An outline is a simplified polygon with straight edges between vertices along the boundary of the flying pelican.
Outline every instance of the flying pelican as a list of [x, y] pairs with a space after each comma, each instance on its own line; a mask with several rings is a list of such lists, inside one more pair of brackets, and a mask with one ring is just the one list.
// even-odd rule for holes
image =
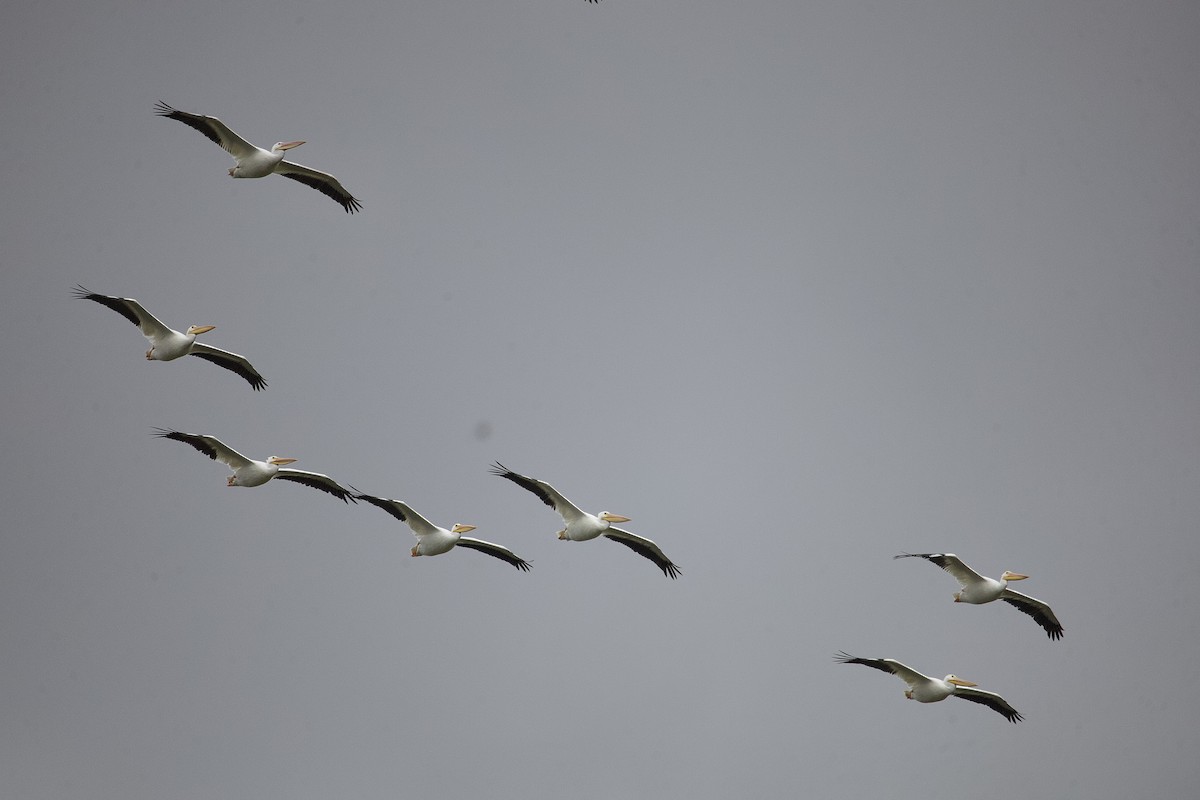
[[893, 659], [871, 659], [854, 657], [840, 651], [834, 658], [841, 663], [858, 664], [891, 673], [902, 679], [909, 687], [905, 692], [905, 697], [923, 703], [939, 702], [950, 695], [985, 705], [1003, 715], [1011, 722], [1016, 723], [1024, 718], [998, 694], [974, 688], [977, 684], [961, 679], [951, 673], [941, 680], [924, 675]]
[[153, 435], [185, 443], [213, 459], [219, 461], [235, 471], [227, 480], [227, 486], [252, 487], [259, 486], [274, 478], [292, 481], [326, 492], [346, 502], [354, 500], [353, 495], [327, 475], [283, 467], [298, 459], [270, 456], [264, 461], [258, 461], [247, 458], [212, 436], [186, 433], [166, 429], [156, 428]]
[[91, 300], [111, 308], [138, 326], [142, 333], [151, 344], [145, 355], [147, 360], [170, 361], [186, 355], [193, 355], [232, 371], [246, 379], [255, 391], [266, 387], [267, 383], [243, 356], [196, 342], [196, 336], [215, 329], [213, 325], [191, 326], [185, 334], [169, 328], [147, 311], [137, 300], [103, 295], [90, 292], [82, 286], [76, 286], [72, 293], [78, 298]]
[[675, 579], [681, 571], [654, 542], [648, 539], [611, 526], [611, 523], [628, 522], [629, 518], [607, 512], [594, 515], [582, 511], [546, 482], [518, 474], [496, 462], [491, 468], [492, 473], [507, 479], [533, 493], [560, 515], [567, 526], [557, 534], [560, 540], [585, 541], [601, 535], [622, 544], [655, 563], [667, 577]]
[[1008, 582], [1027, 579], [1027, 575], [1005, 571], [999, 580], [981, 576], [965, 564], [954, 554], [929, 553], [921, 554], [901, 553], [893, 559], [912, 557], [922, 558], [940, 567], [955, 577], [961, 585], [961, 590], [953, 595], [954, 601], [972, 604], [984, 604], [1000, 599], [1033, 618], [1053, 641], [1062, 638], [1064, 629], [1049, 606], [1044, 602], [1008, 588]]
[[268, 151], [246, 141], [215, 117], [182, 112], [160, 101], [156, 107], [156, 114], [179, 121], [198, 130], [229, 153], [237, 162], [236, 166], [229, 169], [229, 176], [236, 178], [260, 178], [275, 173], [292, 179], [318, 190], [338, 202], [348, 214], [361, 210], [361, 203], [348, 192], [333, 175], [283, 160], [286, 151], [301, 145], [306, 141], [278, 142]]
[[355, 499], [363, 500], [382, 509], [397, 519], [407, 524], [418, 539], [418, 543], [411, 548], [411, 556], [432, 556], [445, 553], [457, 546], [472, 549], [503, 560], [522, 571], [529, 571], [530, 564], [503, 546], [478, 539], [460, 535], [476, 529], [473, 525], [456, 524], [449, 530], [434, 525], [401, 501], [364, 494], [354, 494]]

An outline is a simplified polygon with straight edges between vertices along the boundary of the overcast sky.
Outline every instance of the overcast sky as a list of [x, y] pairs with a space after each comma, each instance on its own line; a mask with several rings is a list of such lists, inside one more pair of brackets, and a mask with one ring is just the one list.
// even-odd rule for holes
[[[1200, 6], [1192, 2], [686, 2], [606, 1], [146, 3], [10, 3], [0, 34], [3, 116], [0, 487], [0, 779], [5, 797], [143, 800], [234, 798], [819, 798], [1184, 797], [1200, 786], [1200, 530]], [[368, 492], [401, 499], [444, 527], [460, 521], [533, 562], [528, 574], [469, 550], [412, 560], [409, 529], [382, 512], [287, 483], [228, 490], [227, 469], [179, 443], [151, 438], [152, 426], [213, 434], [250, 456], [284, 455]], [[194, 130], [152, 113], [157, 100], [220, 118], [254, 143], [306, 139], [292, 160], [334, 173], [364, 204], [354, 217], [320, 194], [286, 179], [230, 180], [228, 156]], [[138, 330], [109, 309], [70, 297], [72, 285], [138, 299], [169, 325], [216, 324], [206, 342], [246, 355], [270, 383], [265, 393], [200, 359], [147, 364]], [[677, 582], [612, 542], [557, 542], [561, 520], [531, 494], [487, 472], [492, 460], [548, 481], [585, 509], [625, 514], [683, 569]], [[953, 578], [899, 551], [953, 551], [983, 573], [1026, 572], [1021, 589], [1052, 604], [1067, 632], [1057, 643], [1008, 605], [955, 606]], [[1027, 719], [1015, 727], [982, 705], [908, 703], [899, 679], [831, 659], [838, 649], [965, 677], [1005, 696]]]

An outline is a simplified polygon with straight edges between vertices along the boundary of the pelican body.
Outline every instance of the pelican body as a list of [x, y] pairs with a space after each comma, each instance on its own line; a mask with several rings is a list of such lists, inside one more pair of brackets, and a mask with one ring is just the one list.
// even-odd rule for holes
[[227, 479], [227, 487], [253, 487], [260, 486], [275, 478], [296, 482], [330, 494], [346, 502], [354, 501], [353, 495], [328, 476], [323, 474], [288, 468], [284, 465], [294, 463], [297, 459], [272, 456], [263, 461], [249, 459], [226, 445], [214, 436], [191, 434], [165, 429], [155, 429], [154, 436], [182, 442], [231, 468], [233, 472]]
[[982, 604], [1002, 600], [1033, 618], [1045, 631], [1052, 640], [1062, 639], [1064, 630], [1051, 608], [1044, 602], [1009, 588], [1009, 582], [1024, 580], [1030, 576], [1005, 570], [999, 580], [983, 576], [973, 570], [952, 553], [929, 553], [919, 554], [903, 553], [893, 557], [897, 559], [912, 557], [922, 558], [942, 568], [957, 579], [961, 588], [953, 596], [955, 603]]
[[361, 210], [361, 203], [348, 192], [333, 175], [284, 160], [285, 152], [306, 143], [302, 140], [278, 142], [269, 150], [259, 147], [248, 142], [215, 117], [179, 111], [160, 101], [155, 108], [157, 114], [183, 123], [199, 131], [228, 152], [236, 161], [235, 166], [229, 169], [229, 176], [236, 178], [261, 178], [273, 174], [279, 174], [314, 188], [338, 202], [348, 214]]
[[951, 673], [940, 679], [927, 676], [893, 659], [873, 659], [854, 657], [841, 651], [834, 658], [841, 663], [858, 664], [893, 674], [902, 679], [908, 687], [904, 693], [906, 698], [923, 703], [938, 702], [952, 696], [986, 705], [1004, 716], [1013, 724], [1024, 718], [998, 694], [978, 689], [976, 683], [962, 679]]
[[458, 546], [475, 550], [505, 561], [522, 571], [529, 571], [529, 563], [515, 555], [512, 551], [500, 545], [461, 535], [475, 530], [475, 526], [457, 523], [450, 529], [441, 528], [420, 515], [404, 502], [365, 494], [355, 494], [356, 499], [365, 501], [380, 508], [408, 525], [418, 540], [409, 553], [412, 557], [441, 555]]
[[171, 329], [151, 314], [135, 299], [101, 295], [89, 291], [81, 286], [76, 286], [73, 292], [75, 297], [90, 300], [106, 306], [120, 314], [137, 326], [150, 344], [144, 356], [149, 361], [172, 361], [187, 355], [193, 355], [236, 373], [248, 381], [255, 391], [266, 388], [266, 381], [243, 356], [198, 342], [196, 337], [215, 329], [214, 325], [190, 326], [185, 333]]
[[615, 523], [628, 522], [630, 518], [605, 511], [595, 514], [586, 513], [566, 498], [546, 482], [516, 473], [497, 462], [491, 468], [492, 473], [509, 480], [534, 494], [561, 516], [565, 524], [563, 529], [557, 532], [557, 539], [572, 541], [586, 541], [602, 536], [622, 544], [655, 563], [663, 571], [664, 575], [675, 579], [681, 571], [653, 541], [612, 526]]

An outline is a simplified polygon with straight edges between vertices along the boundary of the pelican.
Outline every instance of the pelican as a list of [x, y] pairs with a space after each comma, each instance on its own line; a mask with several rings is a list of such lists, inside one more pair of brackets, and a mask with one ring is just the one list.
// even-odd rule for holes
[[346, 502], [354, 500], [353, 495], [328, 476], [323, 474], [287, 468], [283, 465], [294, 463], [298, 459], [270, 456], [264, 461], [258, 461], [247, 458], [226, 445], [213, 436], [184, 433], [172, 430], [156, 428], [153, 435], [185, 443], [202, 453], [230, 467], [235, 472], [227, 478], [227, 487], [257, 487], [275, 478], [296, 482], [326, 492]]
[[681, 571], [653, 541], [614, 527], [610, 524], [627, 522], [630, 518], [603, 511], [596, 515], [584, 512], [544, 481], [518, 474], [496, 462], [491, 468], [491, 472], [509, 480], [533, 493], [562, 517], [567, 526], [556, 534], [560, 540], [585, 541], [601, 535], [622, 544], [655, 563], [667, 577], [675, 579]]
[[971, 604], [984, 604], [1000, 599], [1033, 618], [1053, 641], [1062, 638], [1064, 629], [1049, 606], [1044, 602], [1008, 588], [1008, 582], [1027, 579], [1028, 575], [1005, 571], [998, 580], [981, 576], [965, 564], [955, 554], [928, 553], [922, 554], [901, 553], [893, 559], [913, 557], [922, 558], [942, 568], [957, 579], [962, 588], [953, 595], [954, 601]]
[[409, 553], [412, 557], [437, 555], [445, 553], [457, 546], [475, 550], [505, 561], [522, 571], [529, 571], [530, 564], [502, 546], [482, 540], [460, 535], [476, 529], [473, 525], [456, 524], [449, 530], [434, 525], [401, 501], [364, 494], [354, 494], [355, 499], [363, 500], [382, 509], [408, 525], [418, 540]]
[[256, 391], [266, 387], [267, 383], [243, 356], [206, 345], [196, 341], [197, 336], [215, 329], [212, 325], [192, 326], [184, 333], [169, 328], [147, 311], [137, 300], [97, 294], [77, 285], [73, 291], [75, 297], [94, 301], [110, 308], [137, 325], [151, 345], [145, 356], [147, 360], [170, 361], [186, 355], [193, 355], [232, 371], [245, 378]]
[[236, 178], [260, 178], [275, 173], [292, 179], [318, 190], [338, 202], [348, 214], [361, 210], [361, 203], [348, 192], [333, 175], [283, 160], [286, 151], [302, 145], [305, 141], [278, 142], [268, 151], [246, 141], [215, 117], [182, 112], [160, 101], [156, 107], [156, 114], [179, 121], [199, 131], [226, 150], [238, 163], [229, 170], [229, 176]]
[[891, 673], [902, 679], [909, 687], [904, 693], [907, 698], [923, 703], [937, 702], [951, 696], [986, 705], [1004, 716], [1011, 722], [1016, 723], [1024, 718], [998, 694], [974, 688], [977, 684], [957, 677], [952, 673], [941, 680], [924, 675], [893, 659], [871, 659], [854, 657], [840, 651], [834, 658], [841, 663], [858, 664]]

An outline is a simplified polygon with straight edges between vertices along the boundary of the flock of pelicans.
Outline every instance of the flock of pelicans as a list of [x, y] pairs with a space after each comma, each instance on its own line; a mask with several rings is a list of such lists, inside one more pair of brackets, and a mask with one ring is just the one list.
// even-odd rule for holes
[[[458, 523], [447, 529], [434, 525], [402, 501], [361, 493], [351, 485], [348, 489], [325, 474], [289, 468], [296, 459], [271, 456], [262, 461], [247, 458], [212, 436], [155, 428], [154, 436], [183, 442], [234, 471], [227, 479], [227, 486], [256, 487], [275, 479], [291, 481], [328, 493], [347, 503], [361, 500], [378, 507], [408, 525], [418, 540], [411, 550], [412, 557], [441, 555], [456, 547], [475, 550], [507, 562], [523, 572], [530, 569], [529, 563], [504, 546], [464, 535], [475, 527]], [[227, 151], [237, 162], [228, 175], [237, 178], [257, 178], [278, 173], [316, 189], [337, 201], [348, 214], [361, 210], [361, 204], [332, 175], [284, 160], [284, 153], [305, 141], [277, 142], [269, 151], [248, 143], [215, 117], [186, 113], [159, 102], [156, 113], [195, 128]], [[94, 293], [78, 285], [74, 296], [103, 304], [135, 324], [151, 345], [144, 356], [151, 361], [172, 361], [191, 354], [238, 374], [257, 392], [268, 384], [245, 357], [198, 342], [197, 337], [214, 329], [213, 325], [190, 326], [185, 333], [169, 328], [146, 310], [137, 300]], [[565, 527], [556, 534], [562, 540], [587, 541], [601, 536], [624, 545], [652, 562], [668, 577], [675, 579], [681, 572], [654, 541], [613, 526], [630, 518], [604, 511], [594, 514], [583, 511], [547, 482], [514, 472], [497, 462], [490, 471], [530, 492], [561, 515]], [[1005, 571], [998, 580], [980, 575], [951, 553], [902, 553], [894, 558], [923, 558], [951, 574], [962, 586], [953, 601], [979, 605], [1001, 599], [1033, 618], [1053, 641], [1063, 637], [1063, 628], [1048, 604], [1009, 588], [1010, 582], [1026, 579], [1026, 575]], [[834, 657], [841, 663], [858, 664], [894, 674], [907, 684], [906, 697], [926, 704], [953, 696], [988, 706], [1015, 723], [1023, 718], [1005, 699], [951, 673], [940, 679], [927, 676], [896, 660], [861, 658], [841, 652]]]

